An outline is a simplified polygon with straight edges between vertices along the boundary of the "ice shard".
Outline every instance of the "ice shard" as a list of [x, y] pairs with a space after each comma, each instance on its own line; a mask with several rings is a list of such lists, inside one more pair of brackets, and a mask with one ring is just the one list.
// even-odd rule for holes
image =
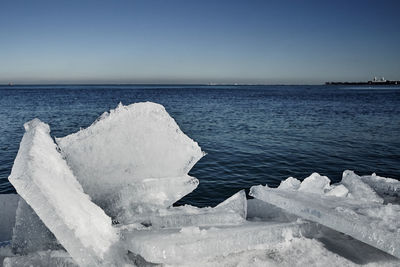
[[239, 192], [235, 194], [216, 206], [214, 209], [217, 212], [229, 212], [236, 213], [241, 217], [245, 219], [247, 216], [247, 202], [245, 190], [240, 190]]
[[190, 205], [186, 205], [177, 207], [173, 207], [166, 209], [157, 210], [156, 212], [136, 216], [131, 223], [140, 223], [147, 226], [151, 226], [152, 229], [169, 228], [179, 228], [191, 226], [211, 226], [232, 225], [236, 225], [244, 223], [246, 219], [247, 207], [246, 195], [243, 189], [215, 207], [198, 208]]
[[52, 249], [58, 249], [62, 248], [54, 236], [43, 223], [42, 221], [32, 208], [21, 198], [19, 201], [17, 210], [16, 215], [16, 221], [15, 225], [13, 229], [12, 244], [12, 248], [14, 253], [24, 255], [32, 252], [49, 250]]
[[[385, 205], [375, 201], [364, 201], [348, 197], [329, 196], [328, 194], [314, 193], [311, 191], [306, 192], [298, 190], [275, 189], [260, 185], [251, 187], [250, 195], [256, 198], [276, 206], [288, 212], [304, 218], [321, 224], [346, 234], [397, 257], [400, 258], [400, 206], [391, 204]], [[321, 183], [316, 183], [318, 190], [313, 192], [320, 191]]]
[[248, 222], [239, 226], [219, 227], [202, 228], [196, 227], [186, 227], [179, 230], [175, 229], [171, 229], [148, 231], [144, 230], [136, 231], [120, 231], [126, 243], [127, 250], [140, 255], [148, 262], [170, 264], [174, 265], [179, 264], [188, 264], [193, 263], [217, 256], [221, 256], [257, 248], [270, 248], [283, 241], [304, 235], [309, 229], [309, 223], [305, 222], [277, 223], [259, 222]]
[[[120, 104], [116, 109], [104, 114], [89, 127], [78, 132], [56, 140], [63, 154], [86, 193], [90, 195], [95, 203], [106, 209], [111, 205], [122, 206], [141, 202], [141, 195], [137, 193], [139, 187], [149, 188], [146, 184], [147, 179], [184, 178], [168, 181], [159, 181], [161, 187], [156, 190], [157, 187], [152, 188], [151, 196], [147, 196], [146, 202], [150, 204], [162, 201], [164, 206], [175, 202], [195, 188], [197, 183], [187, 183], [187, 173], [204, 154], [198, 144], [182, 132], [174, 119], [170, 117], [162, 105], [147, 102], [145, 103], [137, 103], [126, 106]], [[115, 203], [120, 197], [121, 203]], [[169, 187], [168, 184], [175, 184]]]
[[117, 234], [111, 224], [111, 219], [98, 206], [91, 202], [89, 196], [85, 194], [67, 164], [62, 157], [49, 134], [50, 130], [49, 126], [37, 119], [24, 124], [26, 131], [22, 139], [9, 179], [19, 194], [30, 206], [78, 264], [82, 266], [96, 266], [101, 265], [109, 259], [107, 256], [113, 245], [118, 239]]

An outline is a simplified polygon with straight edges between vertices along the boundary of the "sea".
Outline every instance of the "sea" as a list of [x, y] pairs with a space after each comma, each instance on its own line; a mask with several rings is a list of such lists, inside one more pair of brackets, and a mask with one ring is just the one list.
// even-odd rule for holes
[[0, 193], [16, 193], [8, 180], [24, 131], [23, 124], [36, 117], [50, 125], [52, 137], [62, 137], [89, 126], [104, 112], [115, 108], [120, 102], [126, 105], [137, 102], [149, 101], [162, 104], [186, 134], [197, 142], [207, 154], [192, 169], [189, 174], [199, 179], [200, 183], [197, 189], [182, 199], [177, 204], [190, 204], [202, 207], [215, 205], [242, 189], [248, 190], [251, 186], [261, 184], [276, 187], [284, 179], [291, 176], [301, 180], [315, 172], [328, 176], [334, 182], [340, 181], [343, 171], [349, 169], [361, 175], [371, 174], [400, 179], [400, 87], [390, 86], [373, 87], [363, 86], [251, 85], [16, 85], [12, 86], [0, 86]]

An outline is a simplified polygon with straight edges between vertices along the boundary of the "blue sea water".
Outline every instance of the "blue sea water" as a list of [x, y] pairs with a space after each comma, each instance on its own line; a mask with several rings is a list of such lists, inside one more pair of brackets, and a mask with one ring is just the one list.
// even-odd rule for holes
[[343, 170], [350, 169], [360, 174], [370, 174], [374, 172], [381, 176], [400, 178], [400, 87], [388, 87], [298, 86], [238, 86], [176, 85], [52, 85], [0, 87], [0, 193], [16, 192], [7, 181], [23, 134], [23, 123], [36, 117], [49, 124], [53, 136], [62, 137], [89, 125], [105, 111], [116, 107], [119, 102], [126, 104], [144, 101], [153, 101], [163, 105], [185, 133], [198, 142], [207, 155], [196, 164], [190, 174], [200, 179], [200, 186], [179, 202], [201, 206], [215, 205], [242, 188], [249, 189], [252, 185], [263, 184], [277, 186], [281, 180], [291, 176], [302, 179], [314, 172], [326, 175], [335, 182], [340, 181]]

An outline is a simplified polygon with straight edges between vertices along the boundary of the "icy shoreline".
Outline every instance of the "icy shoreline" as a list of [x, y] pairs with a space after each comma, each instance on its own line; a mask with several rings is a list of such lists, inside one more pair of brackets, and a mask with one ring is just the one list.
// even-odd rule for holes
[[0, 195], [0, 204], [5, 206], [0, 237], [0, 261], [5, 266], [149, 266], [157, 265], [180, 266], [298, 266], [302, 265], [323, 266], [347, 266], [366, 265], [395, 266], [400, 264], [400, 208], [399, 204], [400, 181], [375, 175], [361, 177], [350, 171], [344, 171], [341, 183], [332, 185], [327, 177], [315, 173], [301, 181], [290, 177], [275, 189], [264, 186], [252, 186], [250, 195], [257, 199], [247, 200], [243, 190], [213, 208], [199, 208], [188, 205], [177, 207], [171, 205], [195, 189], [200, 181], [187, 175], [195, 163], [205, 155], [197, 143], [184, 134], [161, 105], [147, 102], [124, 106], [120, 104], [116, 109], [104, 114], [88, 128], [54, 141], [50, 134], [49, 126], [37, 119], [25, 124], [25, 133], [9, 179], [21, 197]]

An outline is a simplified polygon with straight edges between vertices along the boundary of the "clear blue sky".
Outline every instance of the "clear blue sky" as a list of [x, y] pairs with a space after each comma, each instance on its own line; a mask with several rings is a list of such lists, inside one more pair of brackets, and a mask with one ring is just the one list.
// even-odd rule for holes
[[102, 83], [206, 83], [210, 82], [227, 83], [289, 83], [312, 84], [332, 80], [366, 80], [374, 76], [384, 76], [388, 79], [400, 79], [400, 1], [337, 0], [327, 1], [266, 1], [181, 0], [139, 1], [78, 1], [0, 0], [0, 83]]

